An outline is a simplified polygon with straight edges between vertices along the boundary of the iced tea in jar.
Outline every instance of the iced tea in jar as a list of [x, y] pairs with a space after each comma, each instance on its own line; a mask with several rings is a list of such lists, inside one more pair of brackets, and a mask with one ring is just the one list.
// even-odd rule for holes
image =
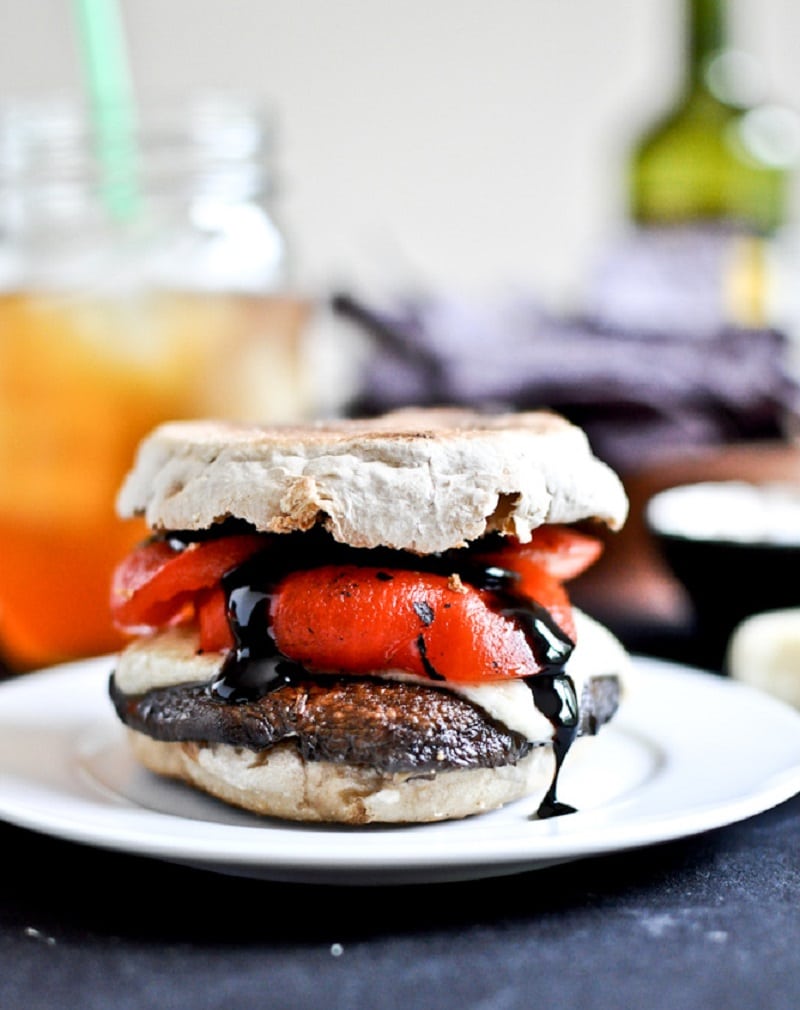
[[114, 499], [140, 438], [159, 421], [184, 417], [211, 416], [271, 421], [295, 420], [310, 413], [303, 342], [309, 304], [290, 289], [285, 240], [271, 207], [272, 161], [270, 136], [263, 117], [237, 103], [217, 99], [141, 115], [131, 147], [105, 163], [86, 115], [66, 105], [16, 105], [0, 113], [0, 659], [12, 672], [102, 653], [120, 646], [107, 615], [112, 566], [145, 531], [115, 518]]

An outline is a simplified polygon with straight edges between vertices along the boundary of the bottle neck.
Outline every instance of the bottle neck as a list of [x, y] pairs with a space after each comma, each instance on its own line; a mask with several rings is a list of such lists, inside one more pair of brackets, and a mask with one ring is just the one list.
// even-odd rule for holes
[[705, 89], [706, 85], [705, 77], [709, 62], [727, 46], [726, 0], [686, 0], [686, 30], [688, 67], [687, 68], [688, 85], [692, 90]]

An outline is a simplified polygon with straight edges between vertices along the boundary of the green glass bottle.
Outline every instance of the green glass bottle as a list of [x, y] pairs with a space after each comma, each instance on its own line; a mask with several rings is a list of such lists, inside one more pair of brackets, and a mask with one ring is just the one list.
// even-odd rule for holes
[[755, 84], [754, 60], [730, 46], [726, 0], [684, 0], [685, 34], [685, 73], [681, 93], [674, 107], [639, 138], [630, 154], [628, 179], [631, 219], [644, 231], [670, 229], [672, 247], [681, 228], [689, 235], [703, 234], [706, 245], [713, 236], [725, 274], [719, 279], [724, 321], [754, 327], [768, 323], [770, 240], [788, 217], [789, 184], [798, 152], [797, 122], [793, 114], [775, 104], [762, 103]]
[[[762, 138], [758, 132], [780, 132], [779, 109], [749, 104], [747, 94], [751, 65], [744, 55], [731, 50], [727, 30], [727, 5], [725, 0], [685, 0], [686, 70], [683, 90], [676, 106], [638, 141], [631, 160], [631, 213], [636, 222], [651, 224], [725, 221], [764, 235], [774, 231], [785, 220], [788, 182], [785, 152], [781, 150], [780, 137]], [[777, 149], [768, 151], [768, 138]], [[773, 122], [762, 122], [769, 115]]]

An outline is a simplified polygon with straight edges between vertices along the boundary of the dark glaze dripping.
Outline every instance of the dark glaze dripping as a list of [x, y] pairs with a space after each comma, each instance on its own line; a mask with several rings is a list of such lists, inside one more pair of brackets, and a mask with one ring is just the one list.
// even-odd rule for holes
[[536, 706], [550, 721], [554, 728], [553, 743], [555, 762], [554, 776], [537, 812], [537, 817], [545, 819], [575, 812], [575, 808], [557, 800], [557, 787], [561, 769], [567, 754], [576, 736], [579, 718], [577, 697], [572, 679], [566, 673], [554, 674], [544, 673], [528, 680], [528, 684], [533, 692]]
[[513, 620], [524, 633], [537, 662], [544, 668], [543, 672], [524, 679], [533, 695], [536, 707], [553, 725], [553, 744], [555, 763], [553, 778], [535, 816], [542, 819], [574, 813], [576, 809], [557, 800], [557, 789], [561, 768], [577, 733], [579, 718], [578, 702], [573, 680], [563, 669], [574, 648], [574, 643], [567, 637], [544, 607], [515, 593], [516, 577], [513, 573], [497, 568], [486, 568], [482, 584], [473, 578], [473, 583], [494, 593], [498, 601], [500, 614]]
[[[574, 684], [564, 669], [574, 644], [561, 630], [545, 608], [516, 592], [517, 574], [496, 566], [486, 565], [461, 551], [418, 559], [398, 552], [344, 550], [332, 542], [317, 541], [308, 551], [309, 535], [304, 534], [305, 553], [297, 550], [292, 537], [279, 538], [282, 549], [271, 543], [266, 561], [260, 553], [224, 575], [222, 582], [235, 647], [226, 659], [219, 677], [211, 684], [211, 692], [233, 703], [254, 699], [304, 676], [306, 671], [279, 652], [270, 630], [269, 609], [275, 586], [289, 571], [337, 560], [351, 561], [363, 554], [363, 563], [430, 571], [445, 574], [457, 572], [463, 581], [492, 594], [496, 611], [515, 622], [525, 636], [542, 672], [525, 679], [537, 708], [552, 723], [555, 766], [552, 782], [535, 816], [546, 818], [574, 812], [573, 808], [557, 800], [557, 788], [561, 767], [577, 733], [578, 705]], [[182, 533], [171, 537], [184, 543], [191, 538]], [[423, 623], [429, 623], [432, 613], [420, 613]], [[432, 666], [428, 672], [432, 679], [441, 679]], [[392, 579], [388, 572], [377, 573], [380, 580]], [[420, 635], [420, 652], [425, 662], [424, 641]]]
[[278, 650], [271, 633], [269, 614], [271, 590], [278, 578], [259, 589], [259, 584], [264, 584], [263, 563], [258, 555], [224, 575], [222, 582], [227, 604], [228, 619], [234, 636], [235, 646], [227, 656], [219, 676], [211, 685], [211, 692], [228, 701], [235, 703], [253, 700], [294, 680], [302, 678], [305, 672], [302, 667], [283, 656]]

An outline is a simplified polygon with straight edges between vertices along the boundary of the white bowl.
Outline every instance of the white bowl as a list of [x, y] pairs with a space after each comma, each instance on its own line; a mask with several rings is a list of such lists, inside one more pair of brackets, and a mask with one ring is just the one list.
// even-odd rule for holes
[[746, 618], [759, 612], [800, 606], [800, 485], [773, 482], [761, 484], [732, 480], [722, 480], [679, 485], [656, 493], [645, 506], [645, 522], [666, 564], [685, 589], [693, 610], [697, 636], [706, 646], [710, 661], [721, 667], [732, 631]]

